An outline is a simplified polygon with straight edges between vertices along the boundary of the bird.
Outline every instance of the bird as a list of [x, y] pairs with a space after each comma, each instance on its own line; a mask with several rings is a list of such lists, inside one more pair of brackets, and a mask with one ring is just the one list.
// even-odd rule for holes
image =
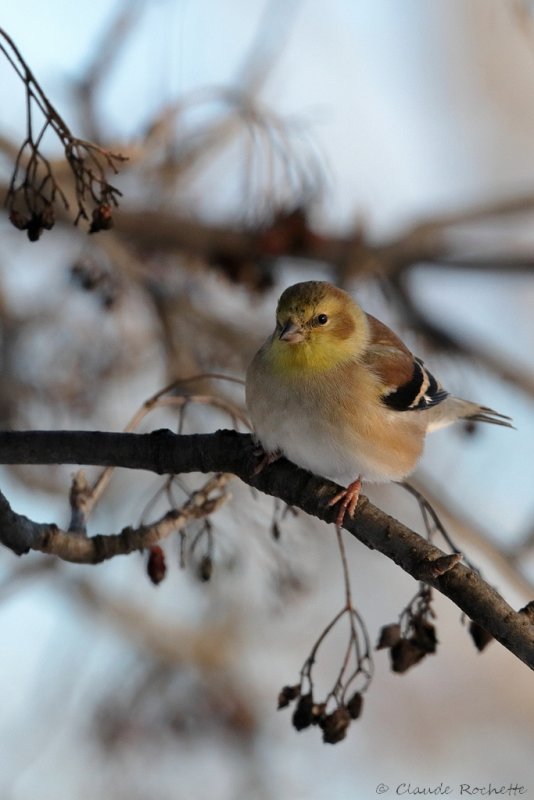
[[277, 304], [275, 329], [252, 359], [246, 374], [246, 403], [256, 442], [263, 454], [257, 470], [282, 456], [302, 468], [346, 485], [329, 502], [329, 506], [338, 506], [336, 525], [342, 526], [346, 513], [354, 517], [363, 482], [402, 481], [414, 471], [422, 455], [426, 434], [460, 420], [489, 423], [512, 428], [511, 418], [487, 407], [450, 395], [427, 368], [389, 327], [362, 309], [348, 292], [326, 281], [307, 281], [292, 285], [283, 291]]

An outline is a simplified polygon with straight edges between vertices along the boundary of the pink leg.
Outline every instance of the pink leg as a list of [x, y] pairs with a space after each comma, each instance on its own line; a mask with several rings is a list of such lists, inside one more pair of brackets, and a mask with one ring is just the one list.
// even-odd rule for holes
[[333, 507], [339, 503], [340, 505], [338, 514], [336, 518], [336, 526], [342, 527], [346, 511], [351, 519], [354, 517], [362, 486], [359, 477], [351, 483], [344, 489], [335, 495], [328, 503], [328, 507]]

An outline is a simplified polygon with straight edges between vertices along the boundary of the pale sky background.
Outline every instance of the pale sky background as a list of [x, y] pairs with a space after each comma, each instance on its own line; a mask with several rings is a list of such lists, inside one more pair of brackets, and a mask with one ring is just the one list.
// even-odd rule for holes
[[[534, 33], [517, 26], [511, 0], [344, 0], [271, 4], [280, 19], [280, 52], [261, 99], [279, 113], [307, 121], [327, 165], [329, 180], [323, 203], [315, 211], [320, 227], [344, 230], [362, 218], [375, 238], [387, 237], [425, 216], [531, 190], [534, 183]], [[310, 641], [328, 614], [329, 586], [339, 581], [339, 565], [333, 560], [318, 580], [317, 571], [331, 544], [318, 524], [310, 523], [297, 540], [305, 550], [311, 538], [316, 549], [301, 556], [315, 588], [291, 607], [262, 619], [261, 630], [248, 627], [242, 674], [257, 694], [266, 729], [256, 757], [263, 770], [244, 788], [241, 762], [217, 740], [181, 752], [158, 752], [161, 769], [152, 779], [152, 791], [139, 797], [227, 800], [234, 798], [293, 800], [350, 800], [374, 797], [377, 783], [397, 784], [523, 783], [533, 798], [531, 674], [496, 643], [482, 657], [475, 653], [450, 602], [438, 600], [443, 643], [438, 656], [401, 679], [387, 671], [386, 657], [377, 656], [378, 674], [364, 716], [342, 745], [326, 749], [311, 732], [296, 735], [283, 715], [272, 712], [276, 690], [296, 673], [305, 654], [303, 635]], [[84, 712], [112, 670], [124, 667], [124, 647], [114, 633], [66, 602], [67, 595], [29, 585], [0, 604], [1, 657], [0, 795], [15, 800], [85, 800], [109, 785], [85, 743]], [[141, 20], [111, 77], [101, 113], [118, 141], [133, 141], [157, 108], [198, 87], [233, 84], [254, 39], [264, 4], [253, 0], [163, 0], [139, 5]], [[477, 369], [439, 362], [448, 388], [513, 416], [518, 433], [488, 427], [469, 448], [459, 433], [444, 430], [429, 442], [423, 466], [458, 507], [468, 508], [480, 527], [502, 542], [512, 541], [531, 525], [534, 433], [533, 403]], [[416, 275], [418, 294], [433, 313], [532, 370], [534, 288], [530, 277], [481, 276], [420, 269]], [[0, 24], [12, 36], [47, 92], [70, 123], [68, 78], [74, 78], [93, 55], [94, 41], [112, 17], [115, 4], [98, 0], [87, 6], [56, 0], [43, 4], [22, 0], [1, 5]], [[70, 244], [51, 233], [36, 247], [2, 224], [0, 228], [0, 256], [4, 281], [21, 307], [27, 306], [64, 261]], [[366, 611], [374, 630], [394, 616], [414, 587], [378, 556], [351, 542], [349, 553], [359, 595], [372, 601]], [[133, 600], [161, 614], [177, 608], [191, 620], [204, 601], [197, 587], [180, 574], [157, 590], [136, 584]], [[2, 486], [15, 508], [39, 519], [65, 520], [66, 500], [28, 496], [3, 473]], [[22, 133], [23, 111], [20, 89], [3, 64], [0, 82], [1, 130], [16, 139]], [[239, 605], [239, 591], [246, 592], [251, 606], [263, 604], [261, 561], [252, 546], [249, 566], [226, 600]], [[204, 194], [196, 209], [211, 218], [240, 214], [232, 175], [227, 192]], [[101, 567], [100, 580], [124, 591], [132, 574], [132, 561]], [[477, 553], [489, 579], [516, 608], [528, 601]], [[139, 773], [146, 788], [150, 753], [137, 760], [109, 766]], [[369, 310], [388, 315], [382, 297], [363, 287], [360, 295]], [[276, 291], [255, 315], [268, 332]], [[529, 227], [518, 230], [514, 243], [527, 248], [533, 241]], [[395, 487], [380, 494], [381, 507], [395, 503]], [[376, 586], [392, 583], [392, 597], [375, 596]], [[126, 416], [145, 398], [132, 398]], [[1, 561], [3, 572], [12, 564], [11, 556]]]

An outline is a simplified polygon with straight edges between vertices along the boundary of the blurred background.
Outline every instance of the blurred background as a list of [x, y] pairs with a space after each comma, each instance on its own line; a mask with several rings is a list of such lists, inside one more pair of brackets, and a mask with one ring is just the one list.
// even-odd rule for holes
[[[122, 430], [145, 400], [171, 381], [210, 371], [242, 378], [248, 360], [272, 328], [276, 299], [285, 286], [309, 277], [332, 280], [355, 294], [366, 309], [394, 327], [453, 392], [512, 416], [517, 429], [455, 427], [432, 435], [414, 481], [436, 508], [458, 546], [515, 609], [532, 599], [534, 578], [534, 282], [534, 16], [527, 0], [331, 0], [133, 0], [80, 4], [23, 0], [2, 7], [0, 25], [12, 38], [48, 97], [74, 132], [128, 158], [111, 182], [124, 193], [112, 229], [88, 236], [86, 220], [73, 227], [77, 204], [61, 147], [48, 130], [40, 145], [72, 205], [35, 244], [9, 223], [7, 212], [0, 220], [0, 427]], [[75, 566], [33, 554], [20, 560], [7, 550], [0, 552], [0, 796], [7, 800], [188, 798], [284, 800], [373, 797], [378, 785], [452, 786], [517, 783], [534, 792], [531, 761], [534, 714], [530, 670], [496, 642], [478, 654], [459, 610], [444, 598], [435, 597], [439, 651], [403, 676], [391, 673], [386, 652], [375, 653], [375, 675], [362, 716], [336, 748], [322, 743], [317, 728], [296, 733], [288, 710], [275, 711], [281, 685], [294, 683], [314, 640], [343, 604], [342, 572], [332, 530], [301, 513], [297, 517], [233, 480], [230, 499], [206, 527], [198, 522], [165, 543], [167, 575], [157, 588], [147, 578], [146, 555], [135, 554], [97, 567]], [[202, 475], [170, 483], [151, 474], [116, 471], [90, 519], [89, 533], [110, 532], [154, 518], [201, 483]], [[412, 578], [356, 541], [346, 541], [354, 598], [374, 643], [381, 625], [394, 621], [418, 588]], [[68, 526], [72, 467], [1, 468], [1, 486], [16, 512]], [[241, 385], [203, 379], [189, 388], [202, 401], [154, 409], [137, 428], [207, 431], [242, 423], [212, 405], [213, 396], [243, 411]], [[5, 196], [18, 149], [26, 137], [26, 94], [6, 58], [1, 59], [0, 179]], [[425, 532], [417, 505], [400, 487], [368, 487], [372, 501], [416, 530]], [[318, 683], [328, 687], [336, 677], [343, 640], [332, 639], [316, 663]], [[214, 569], [206, 579], [206, 554]]]

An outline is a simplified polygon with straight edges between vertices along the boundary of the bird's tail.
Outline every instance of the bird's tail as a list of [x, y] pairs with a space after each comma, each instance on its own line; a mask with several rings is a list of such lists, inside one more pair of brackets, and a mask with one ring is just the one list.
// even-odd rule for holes
[[497, 412], [492, 409], [473, 402], [464, 400], [453, 396], [449, 396], [440, 404], [429, 411], [433, 418], [427, 430], [435, 430], [462, 419], [477, 422], [489, 423], [509, 428], [514, 428], [510, 417]]
[[510, 428], [514, 428], [510, 417], [495, 411], [493, 409], [475, 404], [470, 403], [468, 404], [475, 407], [461, 418], [468, 420], [479, 422], [485, 422]]

